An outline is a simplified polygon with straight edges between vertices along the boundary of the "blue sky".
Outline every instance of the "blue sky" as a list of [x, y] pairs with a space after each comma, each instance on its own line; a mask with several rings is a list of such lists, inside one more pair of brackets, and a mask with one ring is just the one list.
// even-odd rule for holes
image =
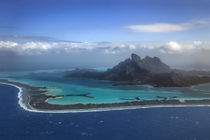
[[[210, 0], [131, 0], [0, 0], [0, 35], [5, 36], [6, 35], [51, 37], [60, 40], [97, 42], [106, 41], [167, 41], [174, 40], [172, 41], [195, 40], [209, 40], [210, 36], [210, 15], [209, 17], [210, 9]], [[157, 32], [156, 28], [160, 29]]]
[[87, 67], [112, 66], [129, 57], [131, 53], [136, 53], [143, 57], [147, 55], [160, 57], [165, 63], [177, 68], [210, 69], [210, 14], [210, 0], [0, 0], [0, 70], [34, 69], [78, 67]]

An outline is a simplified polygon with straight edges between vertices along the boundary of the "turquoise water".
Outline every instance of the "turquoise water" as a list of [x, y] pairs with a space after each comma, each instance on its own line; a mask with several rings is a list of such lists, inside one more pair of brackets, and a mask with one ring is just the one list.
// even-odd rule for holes
[[[65, 78], [63, 72], [67, 70], [43, 70], [41, 71], [36, 71], [14, 72], [8, 72], [0, 73], [0, 78], [6, 78], [12, 81], [15, 81], [32, 85], [33, 86], [45, 86], [49, 89], [47, 93], [49, 95], [56, 95], [77, 94], [90, 93], [90, 96], [93, 96], [95, 98], [90, 98], [79, 96], [70, 96], [62, 98], [49, 99], [47, 103], [56, 104], [70, 104], [85, 103], [83, 104], [92, 103], [109, 103], [118, 102], [133, 101], [137, 96], [141, 99], [148, 100], [161, 99], [156, 97], [159, 96], [169, 98], [176, 96], [179, 100], [192, 99], [210, 99], [210, 84], [205, 84], [191, 87], [183, 88], [154, 88], [150, 86], [124, 86], [114, 87], [111, 85], [115, 82], [105, 81], [101, 81], [89, 79], [79, 78]], [[133, 99], [131, 100], [123, 100], [120, 98]], [[99, 70], [103, 70], [101, 67]]]

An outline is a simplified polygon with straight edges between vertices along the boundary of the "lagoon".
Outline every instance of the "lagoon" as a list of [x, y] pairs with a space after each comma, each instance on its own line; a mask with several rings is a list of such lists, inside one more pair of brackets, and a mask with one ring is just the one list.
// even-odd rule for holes
[[32, 86], [45, 87], [48, 89], [46, 93], [49, 96], [66, 95], [70, 94], [75, 95], [87, 93], [94, 98], [89, 98], [81, 96], [67, 96], [60, 98], [50, 98], [46, 101], [50, 104], [66, 105], [77, 104], [81, 103], [86, 104], [116, 103], [135, 101], [136, 99], [143, 100], [149, 100], [170, 99], [175, 98], [181, 100], [188, 100], [186, 99], [195, 100], [210, 99], [210, 84], [204, 84], [191, 87], [171, 88], [154, 88], [150, 86], [145, 85], [137, 86], [112, 86], [113, 82], [107, 81], [103, 81], [81, 78], [66, 78], [63, 73], [67, 70], [41, 70], [37, 71], [12, 72], [4, 72], [0, 73], [0, 79], [8, 79], [11, 81], [27, 84]]

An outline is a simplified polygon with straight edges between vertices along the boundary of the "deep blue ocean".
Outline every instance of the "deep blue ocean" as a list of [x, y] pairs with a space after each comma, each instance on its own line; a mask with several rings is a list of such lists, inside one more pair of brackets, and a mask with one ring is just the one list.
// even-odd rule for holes
[[12, 86], [0, 84], [0, 140], [210, 140], [210, 107], [189, 107], [157, 108], [137, 109], [133, 110], [111, 111], [100, 112], [78, 113], [55, 114], [51, 113], [38, 113], [28, 112], [22, 109], [18, 104], [18, 99], [17, 97], [18, 89]]

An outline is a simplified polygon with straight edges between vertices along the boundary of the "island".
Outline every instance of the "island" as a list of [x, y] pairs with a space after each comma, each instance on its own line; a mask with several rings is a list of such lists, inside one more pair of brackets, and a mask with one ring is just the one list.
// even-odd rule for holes
[[[89, 78], [99, 80], [104, 80], [115, 81], [112, 86], [142, 85], [150, 85], [156, 88], [165, 87], [185, 87], [199, 84], [208, 83], [210, 82], [210, 72], [206, 71], [187, 71], [172, 69], [167, 65], [162, 62], [158, 57], [152, 57], [154, 58], [148, 56], [142, 59], [136, 54], [132, 54], [131, 57], [120, 63], [112, 68], [105, 71], [99, 71], [92, 69], [77, 69], [70, 71], [64, 71], [64, 78], [74, 77]], [[78, 94], [70, 93], [63, 95], [48, 95], [48, 87], [38, 87], [25, 84], [18, 82], [11, 81], [7, 79], [0, 79], [0, 82], [8, 84], [17, 86], [21, 88], [21, 94], [19, 97], [19, 102], [22, 107], [30, 111], [49, 112], [63, 112], [82, 111], [119, 109], [148, 107], [165, 106], [202, 105], [210, 105], [210, 99], [190, 100], [192, 99], [181, 100], [175, 96], [167, 97], [156, 95], [156, 100], [146, 100], [140, 97], [140, 96], [124, 98], [118, 97], [123, 102], [103, 103], [88, 103], [68, 104], [64, 105], [60, 104], [52, 104], [48, 103], [48, 99], [52, 99], [78, 96], [82, 98], [95, 99], [89, 92], [85, 92]]]
[[129, 58], [110, 69], [104, 72], [102, 72], [90, 69], [76, 69], [68, 72], [67, 71], [65, 76], [68, 77], [82, 77], [91, 78], [99, 80], [105, 80], [116, 81], [118, 82], [112, 85], [114, 86], [137, 85], [150, 85], [156, 87], [185, 87], [199, 84], [208, 83], [210, 82], [210, 72], [206, 71], [187, 71], [175, 69], [171, 69], [168, 65], [164, 64], [158, 57], [153, 57], [146, 56], [146, 57], [142, 59], [136, 54], [131, 54], [131, 58]]

